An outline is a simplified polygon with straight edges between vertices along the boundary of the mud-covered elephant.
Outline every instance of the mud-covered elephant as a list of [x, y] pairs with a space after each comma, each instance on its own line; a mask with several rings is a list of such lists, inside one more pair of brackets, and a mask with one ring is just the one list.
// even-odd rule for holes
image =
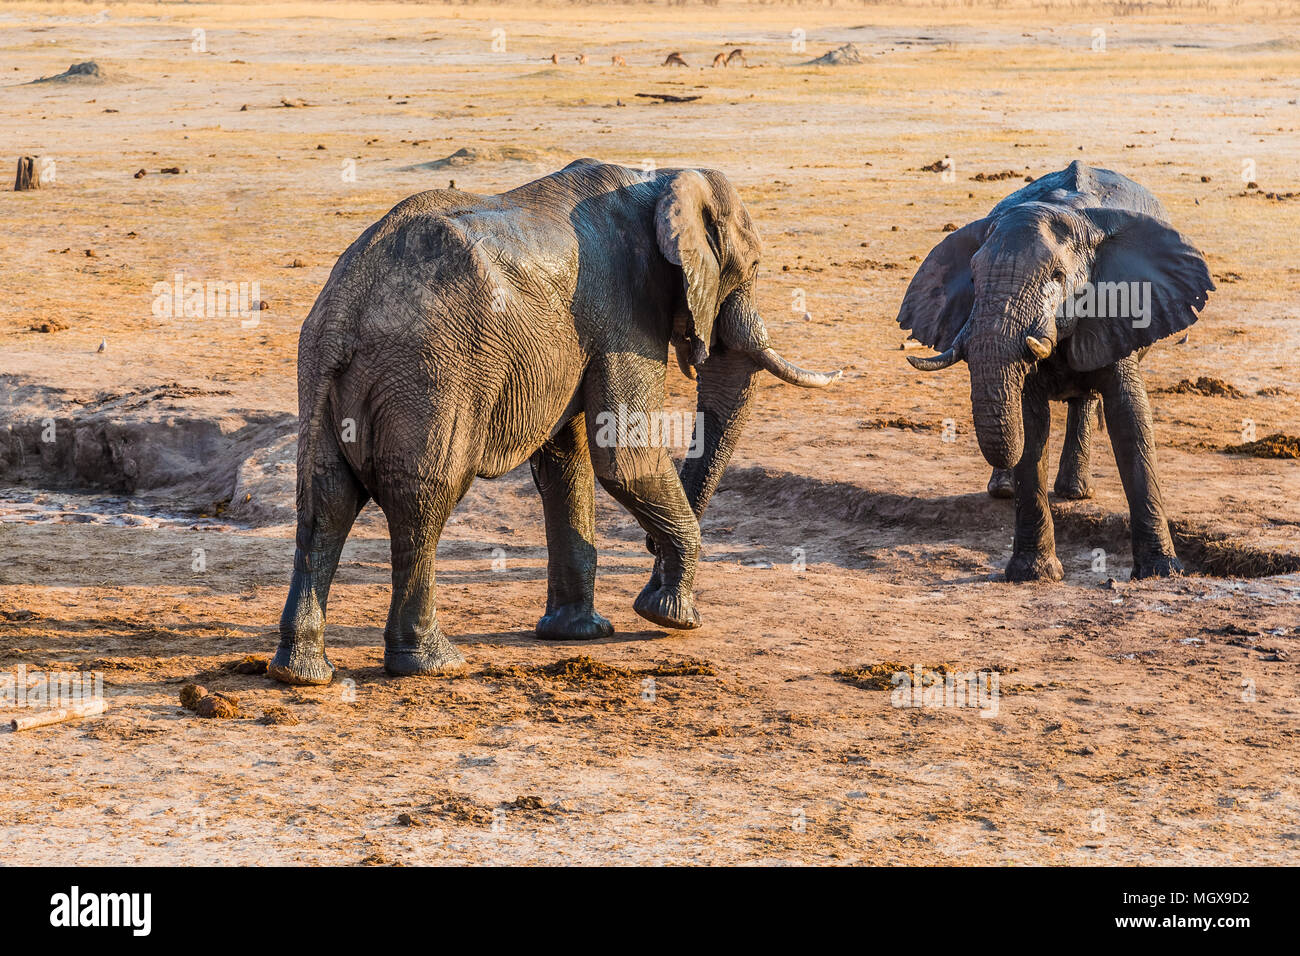
[[1158, 484], [1151, 412], [1138, 362], [1150, 345], [1193, 324], [1214, 287], [1203, 256], [1169, 225], [1167, 212], [1149, 191], [1119, 173], [1075, 163], [1023, 187], [997, 204], [989, 215], [951, 233], [929, 253], [906, 291], [897, 320], [901, 327], [942, 355], [908, 358], [916, 368], [935, 371], [965, 359], [969, 369], [975, 430], [982, 453], [993, 468], [1013, 469], [1016, 517], [1013, 554], [1005, 573], [1009, 580], [1061, 579], [1064, 571], [1056, 555], [1046, 487], [1046, 446], [1050, 422], [1048, 400], [1102, 397], [1106, 424], [1130, 510], [1134, 578], [1180, 573]]
[[[475, 477], [497, 478], [527, 460], [542, 498], [549, 558], [547, 603], [536, 632], [543, 638], [586, 639], [609, 635], [613, 626], [594, 610], [594, 485], [597, 480], [644, 527], [656, 559], [651, 580], [634, 602], [636, 613], [663, 627], [697, 628], [693, 589], [700, 539], [700, 517], [736, 446], [764, 370], [792, 384], [819, 388], [839, 377], [794, 367], [775, 351], [753, 301], [761, 249], [755, 228], [735, 188], [718, 171], [685, 169], [642, 171], [582, 159], [543, 179], [494, 197], [444, 189], [421, 193], [397, 205], [344, 251], [304, 323], [299, 340], [298, 525], [294, 568], [270, 675], [288, 683], [323, 684], [333, 677], [323, 637], [328, 592], [345, 538], [361, 506], [372, 497], [386, 514], [391, 541], [392, 597], [385, 632], [385, 669], [395, 675], [446, 672], [464, 661], [440, 631], [435, 608], [434, 555], [444, 523]], [[698, 380], [696, 430], [679, 476], [664, 444], [645, 440], [645, 429], [600, 428], [612, 415], [643, 422], [664, 407], [666, 363], [670, 345], [684, 373]]]

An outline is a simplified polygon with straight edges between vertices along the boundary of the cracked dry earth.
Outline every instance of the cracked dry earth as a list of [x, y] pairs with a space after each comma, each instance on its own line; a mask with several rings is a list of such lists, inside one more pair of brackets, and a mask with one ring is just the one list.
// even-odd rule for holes
[[[101, 22], [82, 8], [0, 4], [0, 48], [15, 84], [94, 58], [110, 78], [97, 86], [6, 86], [0, 140], [60, 159], [54, 188], [0, 197], [10, 265], [0, 278], [0, 670], [102, 670], [110, 709], [101, 717], [0, 736], [0, 833], [8, 862], [453, 863], [1296, 863], [1300, 858], [1296, 773], [1300, 707], [1300, 523], [1296, 459], [1230, 454], [1249, 419], [1259, 437], [1300, 434], [1298, 268], [1280, 244], [1300, 227], [1296, 190], [1300, 137], [1282, 109], [1300, 93], [1295, 24], [1248, 8], [1231, 22], [1095, 17], [1108, 28], [1109, 53], [1080, 63], [1094, 23], [1048, 23], [1040, 10], [875, 11], [748, 8], [699, 10], [359, 6], [119, 5]], [[530, 634], [544, 601], [546, 556], [540, 506], [525, 470], [473, 486], [439, 548], [440, 623], [470, 661], [461, 677], [389, 679], [380, 668], [389, 568], [383, 515], [368, 507], [348, 544], [332, 596], [327, 639], [338, 677], [328, 688], [283, 688], [238, 662], [270, 655], [290, 564], [296, 330], [339, 251], [401, 197], [454, 177], [461, 188], [494, 193], [579, 156], [714, 165], [735, 179], [766, 241], [761, 303], [776, 343], [796, 362], [847, 369], [836, 388], [815, 394], [766, 383], [748, 435], [703, 524], [699, 632], [664, 633], [630, 611], [652, 564], [632, 519], [600, 493], [598, 607], [618, 628], [604, 643], [545, 645]], [[1188, 577], [1129, 584], [1124, 501], [1105, 435], [1098, 437], [1091, 502], [1054, 502], [1063, 584], [1011, 586], [993, 580], [1010, 553], [1011, 503], [987, 499], [962, 369], [922, 376], [905, 363], [893, 317], [906, 280], [947, 223], [973, 220], [1017, 184], [987, 174], [1043, 174], [1076, 158], [1123, 171], [1153, 189], [1206, 252], [1219, 288], [1185, 346], [1162, 345], [1147, 358], [1164, 491]], [[253, 330], [225, 320], [160, 321], [150, 314], [151, 286], [175, 273], [258, 280], [271, 308]], [[998, 673], [997, 709], [892, 707], [889, 685], [864, 676], [917, 666]], [[810, 57], [850, 39], [869, 55], [863, 67], [803, 69], [787, 43], [792, 16], [807, 24]], [[746, 48], [749, 70], [659, 71], [666, 49], [705, 63], [725, 40]], [[179, 702], [191, 682], [238, 699], [239, 717], [202, 720]], [[626, 72], [545, 63], [554, 49], [623, 52]], [[698, 102], [659, 106], [634, 99], [639, 90], [702, 94]], [[72, 436], [44, 455], [34, 442], [46, 417]], [[921, 169], [946, 153], [959, 159], [956, 184]], [[493, 59], [487, 39], [498, 22], [510, 25], [510, 54]], [[208, 55], [185, 53], [195, 16], [207, 26]], [[464, 146], [480, 151], [461, 165], [419, 168]], [[689, 408], [690, 385], [671, 370], [672, 407]], [[1258, 164], [1259, 191], [1239, 182], [1246, 151]], [[344, 157], [358, 160], [355, 184], [337, 178]], [[789, 310], [800, 288], [812, 318]], [[67, 329], [31, 331], [50, 317]]]

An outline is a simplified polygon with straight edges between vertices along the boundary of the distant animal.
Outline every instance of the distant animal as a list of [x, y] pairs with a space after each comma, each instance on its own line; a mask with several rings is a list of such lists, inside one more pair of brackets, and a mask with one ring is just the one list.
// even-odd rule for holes
[[727, 54], [723, 53], [718, 53], [715, 57], [712, 63], [712, 68], [727, 67]]
[[588, 61], [588, 56], [584, 53], [575, 57], [575, 60], [581, 65], [587, 65]]
[[[690, 629], [700, 626], [693, 590], [700, 548], [699, 521], [739, 441], [766, 372], [803, 387], [826, 387], [840, 376], [798, 369], [777, 353], [755, 304], [761, 244], [736, 188], [716, 170], [661, 169], [650, 172], [583, 159], [537, 181], [495, 197], [434, 190], [409, 197], [363, 233], [342, 255], [302, 326], [298, 351], [299, 436], [297, 475], [298, 524], [293, 575], [269, 676], [291, 684], [325, 684], [333, 678], [324, 643], [325, 605], [343, 544], [361, 507], [373, 496], [389, 522], [393, 587], [385, 634], [384, 669], [395, 675], [446, 673], [465, 664], [439, 627], [435, 603], [435, 555], [444, 522], [476, 477], [496, 478], [528, 461], [542, 501], [549, 559], [546, 609], [535, 630], [544, 639], [581, 640], [609, 637], [613, 627], [593, 606], [596, 567], [594, 489], [597, 481], [642, 525], [655, 558], [652, 575], [632, 606], [639, 615], [663, 627]], [[674, 426], [662, 424], [669, 351], [699, 387], [694, 425], [676, 426], [681, 444], [693, 435], [679, 475], [665, 446]]]
[[[919, 341], [943, 353], [930, 358], [907, 357], [920, 370], [938, 370], [965, 359], [969, 369], [975, 431], [982, 453], [993, 468], [1013, 470], [1016, 513], [1013, 553], [1005, 573], [1008, 581], [1061, 580], [1064, 571], [1056, 555], [1046, 487], [1046, 447], [1050, 423], [1049, 400], [1102, 398], [1107, 429], [1129, 506], [1135, 579], [1181, 573], [1158, 484], [1152, 416], [1138, 361], [1151, 345], [1194, 324], [1214, 287], [1203, 255], [1169, 225], [1168, 213], [1150, 192], [1124, 175], [1075, 162], [1026, 186], [1000, 201], [987, 216], [952, 232], [928, 254], [905, 293], [897, 321]], [[1071, 414], [1083, 415], [1085, 406], [1075, 405]]]
[[726, 65], [729, 66], [735, 61], [739, 61], [742, 66], [747, 66], [747, 61], [741, 48], [736, 48], [731, 51], [726, 60]]
[[611, 58], [611, 65], [617, 67], [626, 67], [627, 65], [625, 58], [621, 55], [613, 55]]
[[668, 66], [672, 65], [684, 67], [688, 67], [688, 65], [679, 52], [674, 51], [667, 56], [662, 66]]
[[550, 58], [550, 61], [554, 64], [558, 65], [559, 61], [557, 53], [553, 53]]

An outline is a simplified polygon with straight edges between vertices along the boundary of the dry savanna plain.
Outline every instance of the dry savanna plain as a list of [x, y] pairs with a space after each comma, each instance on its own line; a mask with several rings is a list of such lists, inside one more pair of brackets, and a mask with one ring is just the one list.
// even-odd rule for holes
[[[0, 158], [6, 177], [24, 154], [43, 160], [45, 188], [0, 194], [0, 671], [100, 671], [108, 707], [102, 715], [0, 736], [0, 835], [6, 862], [1137, 864], [1300, 862], [1300, 674], [1299, 370], [1300, 13], [1291, 2], [711, 5], [0, 3]], [[553, 645], [532, 635], [547, 591], [542, 509], [526, 468], [473, 485], [439, 547], [439, 621], [470, 663], [461, 676], [390, 679], [380, 666], [390, 573], [384, 515], [368, 506], [348, 543], [331, 598], [327, 643], [338, 673], [329, 687], [288, 688], [264, 676], [292, 563], [297, 331], [340, 252], [400, 199], [427, 188], [504, 191], [577, 159], [719, 168], [737, 185], [765, 242], [758, 300], [777, 347], [802, 366], [846, 370], [834, 388], [803, 392], [768, 378], [742, 445], [704, 521], [697, 632], [664, 632], [630, 609], [652, 566], [635, 521], [600, 491], [597, 606], [618, 628], [609, 641]], [[945, 229], [977, 219], [1014, 187], [1077, 160], [1123, 172], [1152, 189], [1207, 258], [1217, 289], [1185, 343], [1164, 342], [1145, 358], [1164, 494], [1186, 577], [1130, 582], [1127, 508], [1104, 432], [1092, 460], [1093, 499], [1052, 503], [1065, 582], [1016, 586], [996, 580], [1011, 551], [1012, 503], [987, 497], [964, 366], [926, 375], [911, 368], [895, 316], [906, 282]], [[895, 707], [889, 674], [916, 668], [996, 673], [999, 695], [988, 707]], [[234, 316], [169, 311], [174, 283], [242, 283], [259, 308]], [[231, 696], [231, 717], [205, 719], [181, 704], [188, 683]], [[670, 409], [693, 408], [692, 385], [669, 363]], [[861, 63], [808, 65], [851, 42]], [[745, 62], [712, 69], [713, 56], [738, 47]], [[1065, 416], [1055, 409], [1054, 459]]]

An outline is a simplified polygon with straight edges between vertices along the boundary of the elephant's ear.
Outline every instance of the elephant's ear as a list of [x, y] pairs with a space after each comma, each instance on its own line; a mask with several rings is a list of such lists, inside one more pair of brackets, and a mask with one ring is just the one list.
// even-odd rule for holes
[[967, 321], [974, 302], [974, 290], [970, 261], [988, 234], [991, 220], [986, 218], [972, 222], [949, 234], [930, 252], [913, 278], [904, 296], [897, 319], [902, 329], [911, 331], [911, 337], [938, 351], [947, 350]]
[[1076, 371], [1090, 371], [1110, 365], [1121, 358], [1192, 325], [1214, 287], [1204, 256], [1175, 230], [1151, 216], [1117, 209], [1089, 208], [1080, 211], [1104, 234], [1096, 247], [1092, 278], [1093, 307], [1080, 312], [1075, 330], [1068, 340], [1067, 361]]
[[657, 203], [655, 222], [658, 246], [665, 258], [682, 269], [684, 289], [692, 326], [688, 331], [691, 342], [693, 364], [699, 365], [707, 358], [712, 328], [720, 307], [720, 283], [719, 240], [712, 213], [713, 191], [705, 177], [691, 169], [674, 174]]

